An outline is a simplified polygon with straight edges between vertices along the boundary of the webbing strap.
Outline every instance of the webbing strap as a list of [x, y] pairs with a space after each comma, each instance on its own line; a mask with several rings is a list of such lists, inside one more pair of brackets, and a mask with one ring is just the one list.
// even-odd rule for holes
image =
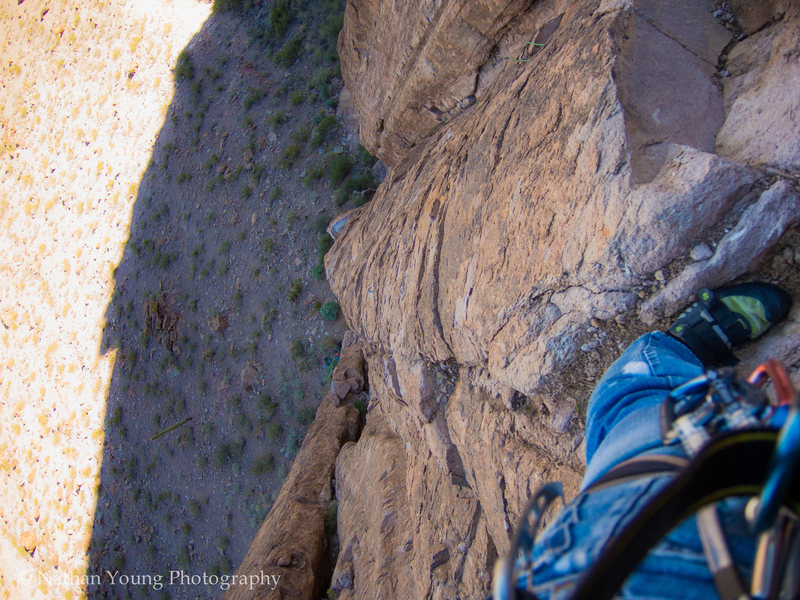
[[649, 476], [673, 473], [677, 473], [689, 464], [689, 459], [680, 456], [663, 454], [650, 454], [652, 455], [639, 456], [626, 460], [613, 467], [584, 490], [584, 493], [592, 492], [633, 479]]
[[[611, 599], [644, 556], [677, 524], [707, 504], [732, 496], [757, 495], [762, 488], [778, 434], [775, 430], [762, 429], [730, 432], [722, 435], [707, 447], [655, 497], [642, 508], [609, 544], [578, 582], [571, 600], [596, 600]], [[791, 509], [800, 513], [800, 476], [792, 482], [788, 496]]]

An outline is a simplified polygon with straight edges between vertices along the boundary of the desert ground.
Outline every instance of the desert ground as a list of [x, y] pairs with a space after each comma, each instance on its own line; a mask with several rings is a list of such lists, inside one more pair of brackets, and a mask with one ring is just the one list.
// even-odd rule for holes
[[0, 117], [2, 163], [0, 253], [0, 586], [4, 598], [214, 598], [223, 593], [217, 585], [154, 585], [154, 578], [172, 571], [220, 576], [233, 573], [277, 492], [329, 380], [345, 325], [327, 283], [321, 260], [331, 241], [323, 229], [335, 214], [363, 201], [358, 191], [374, 186], [372, 158], [341, 128], [336, 109], [341, 82], [335, 48], [344, 2], [333, 0], [286, 12], [286, 3], [119, 0], [107, 2], [23, 0], [0, 7], [3, 51]]

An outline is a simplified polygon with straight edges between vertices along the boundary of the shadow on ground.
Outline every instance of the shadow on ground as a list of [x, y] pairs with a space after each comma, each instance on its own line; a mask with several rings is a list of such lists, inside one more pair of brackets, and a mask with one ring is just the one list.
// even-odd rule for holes
[[[341, 316], [335, 321], [322, 320], [319, 308], [334, 297], [316, 265], [327, 247], [320, 231], [338, 209], [323, 178], [332, 153], [342, 153], [335, 130], [318, 132], [320, 120], [333, 113], [332, 93], [340, 86], [333, 38], [317, 39], [302, 22], [337, 23], [344, 3], [337, 0], [304, 9], [276, 44], [264, 39], [266, 9], [212, 16], [184, 51], [176, 68], [175, 95], [139, 188], [123, 258], [115, 273], [116, 288], [106, 315], [102, 352], [117, 349], [116, 362], [107, 401], [104, 451], [89, 556], [88, 598], [214, 598], [223, 593], [212, 577], [231, 574], [244, 555], [281, 484], [326, 387], [344, 327]], [[297, 61], [289, 68], [268, 60], [297, 38], [316, 50], [313, 60], [303, 60], [303, 47], [294, 42]], [[170, 580], [170, 571], [207, 578]]]

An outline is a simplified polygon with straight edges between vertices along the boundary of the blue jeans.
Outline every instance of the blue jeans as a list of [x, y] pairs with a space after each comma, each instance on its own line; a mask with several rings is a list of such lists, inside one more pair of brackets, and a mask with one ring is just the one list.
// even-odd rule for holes
[[[631, 457], [655, 453], [685, 456], [680, 444], [666, 447], [662, 444], [657, 409], [672, 389], [703, 372], [703, 364], [683, 344], [660, 332], [651, 332], [636, 340], [607, 371], [591, 396], [587, 410], [586, 443], [587, 468], [582, 486], [584, 490], [615, 465]], [[538, 539], [533, 550], [533, 572], [522, 575], [518, 583], [523, 588], [532, 575], [537, 596], [543, 600], [569, 596], [569, 587], [602, 552], [607, 543], [641, 507], [669, 483], [670, 475], [644, 477], [580, 495], [559, 513], [555, 520]], [[705, 560], [694, 517], [690, 517], [674, 529], [640, 564], [620, 591], [620, 597], [677, 600], [716, 598], [717, 594]], [[748, 577], [755, 543], [747, 534], [747, 526], [743, 516], [744, 499], [729, 499], [718, 504], [720, 518], [734, 559], [744, 577]]]

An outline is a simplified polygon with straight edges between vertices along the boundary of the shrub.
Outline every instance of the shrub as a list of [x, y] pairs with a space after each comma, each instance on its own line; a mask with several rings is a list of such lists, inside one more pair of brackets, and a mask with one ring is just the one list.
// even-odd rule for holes
[[319, 260], [322, 260], [328, 251], [332, 247], [333, 243], [333, 238], [324, 231], [319, 231], [317, 238], [316, 249], [316, 253]]
[[337, 206], [341, 206], [350, 199], [352, 193], [376, 187], [377, 183], [373, 176], [369, 173], [364, 173], [357, 176], [349, 178], [337, 192], [335, 196], [335, 201]]
[[289, 146], [284, 152], [280, 162], [281, 167], [285, 170], [288, 170], [295, 162], [299, 157], [301, 153], [300, 145], [296, 143]]
[[291, 354], [291, 358], [294, 360], [304, 357], [306, 354], [306, 349], [304, 344], [301, 339], [295, 339], [290, 348]]
[[291, 429], [287, 435], [285, 441], [284, 447], [281, 452], [288, 458], [294, 457], [299, 449], [300, 443], [299, 435], [297, 430]]
[[309, 407], [305, 407], [299, 412], [298, 416], [298, 420], [301, 424], [306, 425], [310, 424], [314, 419], [315, 413], [313, 409]]
[[271, 442], [275, 442], [279, 439], [282, 432], [282, 428], [280, 423], [271, 423], [266, 427], [266, 432], [267, 436]]
[[315, 181], [322, 178], [324, 174], [324, 168], [320, 165], [315, 164], [311, 164], [306, 168], [305, 173], [300, 177], [306, 187], [310, 187], [313, 183]]
[[357, 152], [359, 161], [367, 165], [368, 167], [372, 167], [377, 160], [377, 158], [370, 154], [370, 153], [363, 145], [359, 144], [358, 150]]
[[320, 309], [320, 315], [323, 320], [328, 321], [334, 321], [338, 318], [339, 308], [338, 302], [330, 301], [323, 304]]
[[244, 110], [247, 110], [255, 104], [262, 100], [265, 96], [265, 92], [263, 89], [251, 86], [250, 86], [247, 91], [242, 101]]
[[267, 119], [269, 126], [273, 129], [279, 125], [288, 121], [288, 116], [282, 111], [276, 111], [270, 115]]
[[295, 279], [290, 286], [287, 292], [287, 298], [290, 302], [295, 303], [297, 302], [299, 297], [302, 290], [302, 285], [299, 279]]
[[312, 132], [310, 142], [313, 148], [318, 148], [321, 146], [332, 129], [338, 126], [338, 122], [335, 115], [326, 115], [321, 119]]
[[260, 407], [263, 412], [266, 419], [270, 419], [274, 414], [277, 408], [276, 404], [272, 400], [267, 394], [262, 393], [259, 397], [258, 401]]
[[334, 154], [331, 158], [329, 164], [329, 169], [328, 174], [331, 187], [338, 187], [345, 179], [349, 174], [353, 166], [353, 162], [351, 158], [345, 154]]
[[274, 459], [271, 453], [266, 453], [256, 460], [254, 462], [251, 467], [251, 471], [256, 475], [260, 475], [266, 473], [271, 472], [274, 466]]
[[328, 17], [320, 28], [320, 33], [335, 45], [339, 33], [343, 26], [344, 16], [343, 12], [338, 14], [335, 14]]
[[122, 408], [118, 405], [114, 410], [111, 418], [108, 424], [115, 427], [121, 424], [122, 420]]
[[287, 30], [290, 19], [289, 4], [289, 0], [277, 0], [271, 8], [269, 18], [272, 29], [276, 37], [282, 37]]
[[194, 78], [194, 66], [190, 55], [187, 49], [183, 49], [178, 56], [174, 70], [174, 77], [176, 81], [191, 80]]
[[298, 56], [304, 39], [299, 35], [292, 38], [279, 50], [275, 54], [274, 58], [276, 63], [286, 68], [288, 68], [294, 63]]
[[309, 140], [310, 132], [308, 128], [304, 126], [299, 128], [291, 133], [290, 137], [295, 143], [300, 144], [304, 144]]
[[212, 14], [218, 14], [223, 12], [238, 11], [246, 12], [253, 8], [258, 4], [257, 0], [214, 0], [212, 7]]
[[329, 84], [335, 73], [336, 72], [332, 69], [324, 67], [317, 70], [308, 82], [308, 88], [315, 90], [324, 101], [331, 97], [330, 85]]

